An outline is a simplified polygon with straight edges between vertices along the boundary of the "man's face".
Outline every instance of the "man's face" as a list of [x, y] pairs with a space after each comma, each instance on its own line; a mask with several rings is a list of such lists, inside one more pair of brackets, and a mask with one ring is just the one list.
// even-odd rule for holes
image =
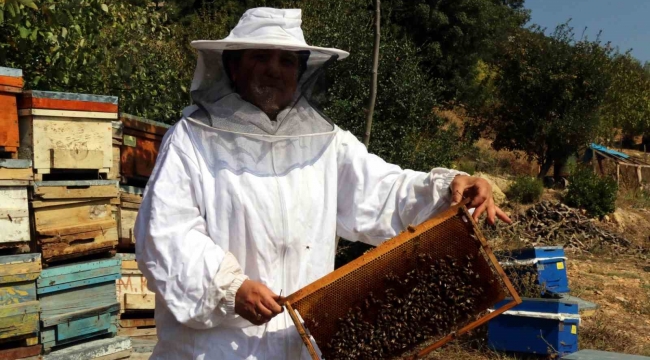
[[250, 49], [243, 51], [239, 63], [230, 63], [230, 74], [236, 90], [243, 99], [257, 106], [273, 120], [279, 112], [290, 104], [297, 88], [300, 63], [299, 56], [294, 52], [281, 50]]

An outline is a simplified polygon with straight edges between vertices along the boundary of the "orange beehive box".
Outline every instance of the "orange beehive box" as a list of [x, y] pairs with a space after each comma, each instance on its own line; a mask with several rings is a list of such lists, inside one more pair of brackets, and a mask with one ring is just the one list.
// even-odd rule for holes
[[[33, 90], [24, 92], [19, 102], [19, 112], [20, 146], [19, 157], [32, 160], [36, 180], [89, 180], [108, 177], [113, 165], [112, 132], [112, 121], [118, 119], [118, 98], [113, 96], [94, 95]], [[73, 176], [64, 177], [74, 172]]]
[[123, 134], [121, 150], [121, 157], [120, 170], [122, 178], [122, 182], [127, 183], [146, 183], [153, 170], [161, 142], [164, 135], [170, 126], [166, 124], [127, 114], [121, 113], [120, 118], [123, 125]]
[[23, 85], [22, 70], [4, 67], [0, 67], [0, 152], [5, 153], [3, 157], [17, 158], [17, 149], [19, 145], [19, 132], [17, 102], [17, 97], [22, 91]]

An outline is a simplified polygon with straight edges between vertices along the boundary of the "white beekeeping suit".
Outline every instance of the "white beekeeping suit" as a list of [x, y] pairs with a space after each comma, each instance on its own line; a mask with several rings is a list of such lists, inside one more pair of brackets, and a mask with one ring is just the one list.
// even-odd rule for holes
[[[239, 287], [246, 278], [260, 282], [275, 292], [288, 295], [334, 270], [335, 236], [376, 245], [400, 233], [407, 225], [420, 223], [450, 205], [449, 185], [458, 172], [437, 168], [428, 173], [404, 170], [373, 155], [351, 134], [338, 128], [312, 107], [305, 95], [310, 83], [325, 63], [349, 54], [340, 50], [307, 46], [302, 35], [300, 10], [258, 9], [248, 10], [226, 39], [217, 41], [196, 41], [191, 44], [200, 51], [191, 94], [197, 105], [186, 108], [182, 119], [167, 132], [141, 205], [135, 228], [138, 264], [156, 298], [156, 322], [159, 340], [151, 359], [296, 359], [309, 357], [286, 310], [262, 326], [256, 326], [234, 313], [234, 298]], [[222, 50], [268, 48], [310, 52], [293, 106], [283, 110], [273, 121], [262, 111], [233, 92], [222, 62]]]

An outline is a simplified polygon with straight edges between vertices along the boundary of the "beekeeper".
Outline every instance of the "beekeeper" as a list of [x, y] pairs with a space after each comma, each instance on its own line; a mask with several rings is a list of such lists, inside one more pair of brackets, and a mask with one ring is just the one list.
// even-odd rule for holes
[[192, 46], [198, 50], [198, 63], [190, 91], [195, 104], [183, 110], [183, 118], [167, 132], [142, 202], [135, 227], [137, 263], [156, 297], [156, 324], [159, 341], [151, 359], [298, 359], [308, 355], [288, 314], [278, 305], [279, 294], [288, 295], [334, 270], [335, 236], [376, 245], [400, 233], [407, 225], [420, 223], [465, 197], [469, 197], [476, 217], [486, 212], [491, 223], [497, 216], [507, 221], [507, 216], [495, 206], [488, 182], [452, 170], [437, 168], [428, 173], [401, 169], [370, 153], [352, 134], [339, 128], [310, 104], [311, 87], [325, 65], [350, 55], [342, 50], [307, 45], [302, 35], [300, 9], [255, 8], [247, 11], [226, 39], [193, 42]]

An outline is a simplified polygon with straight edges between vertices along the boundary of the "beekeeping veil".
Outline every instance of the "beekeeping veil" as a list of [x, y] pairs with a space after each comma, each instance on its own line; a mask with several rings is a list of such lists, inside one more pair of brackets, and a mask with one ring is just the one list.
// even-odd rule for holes
[[[206, 125], [212, 129], [193, 132], [197, 137], [193, 141], [209, 164], [224, 166], [238, 172], [245, 171], [256, 173], [282, 173], [311, 161], [333, 137], [334, 125], [312, 105], [310, 99], [315, 82], [326, 65], [350, 55], [342, 50], [310, 46], [305, 42], [301, 28], [301, 9], [254, 8], [245, 12], [237, 25], [225, 39], [192, 41], [192, 46], [198, 50], [198, 60], [191, 88], [191, 96], [195, 105], [186, 108], [183, 113], [193, 126]], [[234, 90], [223, 63], [223, 52], [227, 50], [241, 50], [245, 49], [277, 49], [300, 52], [303, 66], [297, 89], [290, 105], [278, 113], [273, 121], [259, 108], [241, 98]]]

